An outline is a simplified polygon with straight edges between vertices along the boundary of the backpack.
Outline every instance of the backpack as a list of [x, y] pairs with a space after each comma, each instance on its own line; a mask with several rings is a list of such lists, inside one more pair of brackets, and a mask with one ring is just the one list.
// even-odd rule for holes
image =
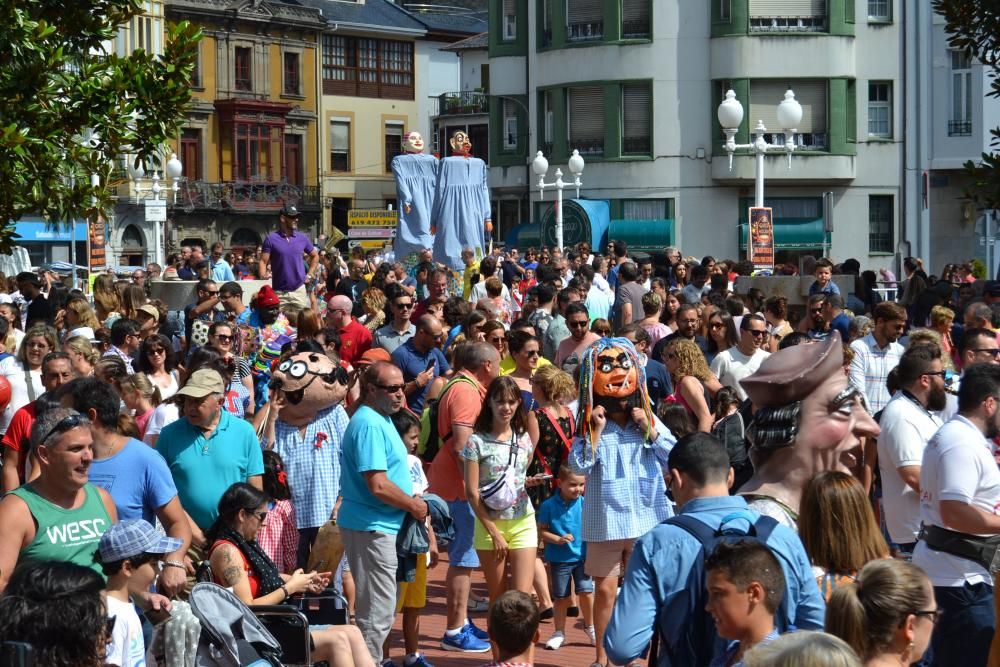
[[[676, 602], [659, 610], [647, 664], [652, 667], [658, 664], [658, 652], [661, 647], [667, 659], [665, 663], [673, 667], [703, 667], [711, 662], [713, 655], [720, 655], [724, 648], [723, 641], [717, 637], [714, 621], [705, 610], [707, 595], [706, 587], [705, 558], [712, 553], [719, 543], [750, 539], [765, 544], [778, 523], [773, 517], [761, 515], [752, 523], [748, 532], [725, 527], [728, 521], [741, 518], [750, 519], [746, 512], [740, 511], [723, 517], [718, 531], [690, 515], [679, 514], [663, 522], [681, 527], [702, 544], [701, 555], [693, 564], [686, 583], [685, 592], [678, 597]], [[660, 619], [668, 616], [688, 619], [676, 638], [671, 639], [662, 636]], [[776, 618], [783, 619], [787, 616], [787, 595], [783, 595]]]
[[459, 382], [466, 382], [475, 387], [475, 382], [463, 374], [458, 374], [444, 386], [435, 399], [428, 399], [420, 418], [421, 424], [420, 440], [417, 447], [417, 456], [426, 463], [431, 463], [436, 456], [442, 444], [450, 438], [452, 434], [450, 431], [444, 434], [438, 434], [438, 412], [440, 401], [450, 387]]

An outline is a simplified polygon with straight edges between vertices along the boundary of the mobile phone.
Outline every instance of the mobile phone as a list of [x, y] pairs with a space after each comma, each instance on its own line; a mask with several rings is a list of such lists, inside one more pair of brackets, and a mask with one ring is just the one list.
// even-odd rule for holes
[[425, 372], [433, 369], [435, 364], [435, 360], [432, 358], [428, 363], [425, 369]]
[[145, 611], [145, 616], [154, 626], [169, 620], [171, 616], [170, 612], [162, 608], [157, 610], [152, 609]]

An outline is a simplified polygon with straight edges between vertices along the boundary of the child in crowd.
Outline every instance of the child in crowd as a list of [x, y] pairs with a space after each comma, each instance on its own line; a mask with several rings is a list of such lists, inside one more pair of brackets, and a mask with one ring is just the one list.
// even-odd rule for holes
[[832, 281], [833, 269], [833, 263], [828, 259], [822, 258], [816, 261], [814, 273], [815, 280], [810, 287], [809, 294], [811, 296], [818, 294], [831, 294], [840, 295], [840, 291], [836, 284]]
[[554, 619], [555, 631], [546, 644], [547, 649], [558, 650], [566, 640], [565, 631], [567, 614], [571, 600], [571, 582], [578, 596], [586, 633], [592, 646], [596, 643], [596, 637], [593, 622], [593, 580], [584, 573], [585, 546], [581, 539], [582, 529], [582, 497], [585, 485], [585, 477], [573, 473], [569, 466], [565, 464], [559, 468], [559, 493], [545, 500], [540, 507], [537, 520], [539, 535], [545, 543], [544, 556], [551, 568], [551, 591], [554, 602]]
[[538, 641], [539, 609], [529, 594], [514, 590], [508, 590], [501, 594], [491, 605], [488, 616], [488, 629], [490, 637], [497, 647], [499, 656], [497, 660], [483, 667], [531, 667], [533, 663], [534, 643]]
[[[428, 567], [434, 567], [438, 560], [438, 551], [435, 537], [428, 518], [427, 523], [430, 549], [426, 558], [418, 557], [415, 578], [413, 582], [398, 582], [399, 592], [396, 612], [402, 611], [404, 647], [406, 652], [404, 667], [433, 667], [418, 650], [420, 612], [426, 605], [427, 573]], [[414, 496], [421, 496], [428, 489], [428, 482], [423, 470], [422, 462], [416, 455], [416, 449], [419, 442], [421, 425], [419, 418], [407, 409], [401, 409], [391, 416], [392, 421], [409, 453], [408, 458], [408, 465], [413, 488]], [[382, 654], [389, 656], [389, 640], [387, 636]]]
[[705, 561], [707, 597], [706, 611], [712, 616], [719, 636], [730, 641], [724, 654], [712, 661], [710, 667], [742, 667], [744, 653], [755, 646], [769, 642], [778, 637], [774, 624], [774, 615], [780, 604], [785, 588], [785, 582], [780, 563], [772, 552], [761, 542], [745, 539], [729, 543], [722, 541]]
[[269, 503], [266, 523], [262, 525], [256, 539], [258, 543], [271, 560], [276, 564], [280, 572], [290, 574], [296, 570], [299, 537], [293, 507], [291, 503], [291, 494], [283, 461], [279, 454], [273, 450], [263, 450], [264, 471], [263, 480], [263, 489], [272, 499]]
[[104, 664], [119, 667], [141, 667], [146, 664], [144, 640], [141, 623], [130, 597], [129, 590], [148, 590], [158, 573], [157, 561], [180, 548], [182, 540], [160, 535], [151, 524], [141, 519], [132, 519], [113, 524], [100, 539], [97, 558], [108, 581], [105, 590], [108, 617], [114, 624]]

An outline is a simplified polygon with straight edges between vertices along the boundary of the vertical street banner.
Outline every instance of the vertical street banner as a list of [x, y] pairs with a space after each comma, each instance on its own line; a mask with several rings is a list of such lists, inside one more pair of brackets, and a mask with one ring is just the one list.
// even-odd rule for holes
[[757, 208], [749, 207], [749, 214], [748, 254], [755, 271], [765, 270], [774, 272], [774, 236], [772, 208], [768, 207]]
[[106, 252], [105, 221], [101, 216], [94, 220], [88, 221], [88, 246], [89, 266], [92, 276], [95, 271], [103, 270], [107, 264]]

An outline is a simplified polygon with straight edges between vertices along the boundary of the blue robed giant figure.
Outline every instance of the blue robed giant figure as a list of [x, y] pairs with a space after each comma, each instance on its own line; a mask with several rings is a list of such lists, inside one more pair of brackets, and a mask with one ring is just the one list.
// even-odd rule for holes
[[438, 184], [432, 218], [432, 223], [436, 228], [433, 247], [433, 259], [455, 270], [465, 269], [461, 259], [462, 249], [485, 250], [487, 235], [492, 229], [487, 167], [483, 160], [470, 156], [471, 144], [467, 134], [458, 130], [449, 141], [455, 155], [440, 160], [438, 175]]
[[399, 218], [397, 232], [393, 247], [396, 257], [402, 259], [411, 254], [418, 253], [425, 248], [432, 248], [431, 218], [437, 185], [439, 162], [436, 157], [423, 153], [424, 142], [419, 132], [410, 132], [406, 137], [404, 145], [404, 154], [394, 157], [391, 163], [391, 168], [396, 180]]

